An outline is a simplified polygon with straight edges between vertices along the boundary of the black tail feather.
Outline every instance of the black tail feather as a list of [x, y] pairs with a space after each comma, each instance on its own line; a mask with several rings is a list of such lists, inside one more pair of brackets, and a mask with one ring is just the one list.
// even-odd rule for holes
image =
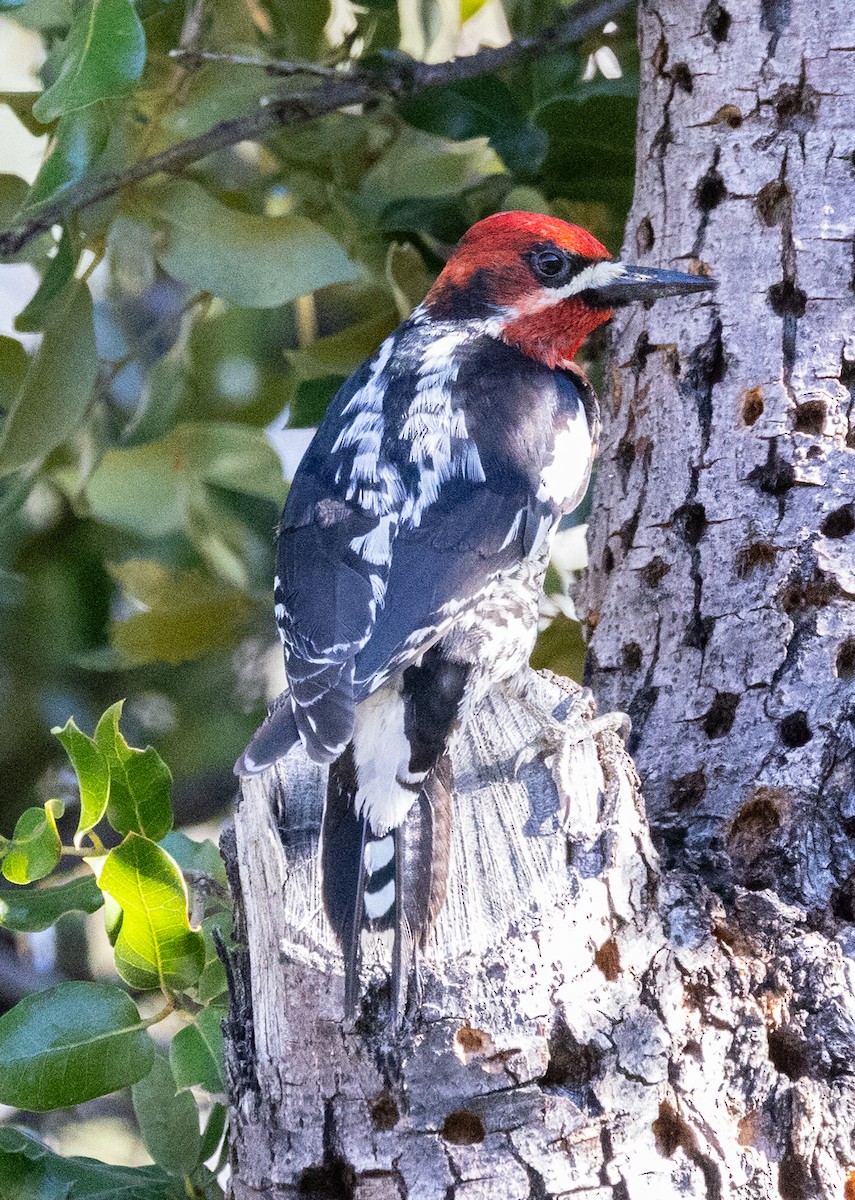
[[352, 1016], [358, 999], [361, 933], [364, 928], [377, 932], [394, 927], [395, 933], [392, 956], [392, 1002], [396, 1021], [404, 1014], [414, 952], [424, 944], [445, 898], [448, 877], [451, 819], [451, 766], [445, 754], [429, 775], [402, 825], [381, 839], [371, 834], [364, 820], [355, 814], [356, 775], [351, 747], [331, 766], [322, 832], [322, 888], [326, 912], [345, 956], [345, 1011]]

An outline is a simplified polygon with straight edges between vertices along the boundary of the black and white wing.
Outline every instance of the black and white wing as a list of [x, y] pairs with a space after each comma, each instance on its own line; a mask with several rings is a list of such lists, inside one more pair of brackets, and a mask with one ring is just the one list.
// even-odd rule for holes
[[361, 367], [339, 390], [299, 467], [288, 495], [279, 528], [274, 593], [275, 614], [284, 650], [289, 689], [260, 728], [235, 768], [238, 773], [259, 772], [287, 752], [300, 736], [312, 758], [323, 763], [337, 757], [348, 744], [353, 726], [353, 682], [355, 657], [370, 637], [378, 605], [382, 603], [391, 557], [391, 542], [403, 496], [399, 475], [381, 453], [383, 392], [377, 382], [392, 349], [388, 341], [373, 359]]

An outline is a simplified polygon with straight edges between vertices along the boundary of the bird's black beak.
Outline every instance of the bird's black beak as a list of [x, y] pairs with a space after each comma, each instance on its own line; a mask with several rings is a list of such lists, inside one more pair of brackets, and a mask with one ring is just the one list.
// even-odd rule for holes
[[713, 290], [718, 287], [718, 282], [711, 278], [674, 271], [620, 264], [623, 269], [622, 273], [609, 282], [585, 290], [581, 295], [592, 306], [600, 308], [612, 308], [638, 301], [652, 301], [660, 298]]

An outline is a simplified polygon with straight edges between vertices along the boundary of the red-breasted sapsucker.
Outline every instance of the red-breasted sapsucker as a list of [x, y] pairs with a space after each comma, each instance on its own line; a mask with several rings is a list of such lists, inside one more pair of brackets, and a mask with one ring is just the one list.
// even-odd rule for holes
[[583, 229], [548, 216], [509, 211], [481, 220], [462, 238], [426, 299], [337, 392], [295, 476], [279, 527], [275, 612], [284, 647], [288, 689], [235, 767], [239, 773], [258, 773], [301, 741], [312, 760], [331, 763], [321, 842], [325, 910], [345, 952], [346, 1005], [356, 1003], [361, 929], [396, 928], [393, 993], [398, 995], [406, 949], [424, 939], [446, 893], [451, 807], [450, 738], [494, 684], [522, 673], [536, 637], [539, 595], [555, 529], [584, 497], [598, 441], [599, 408], [588, 381], [572, 360], [584, 338], [625, 303], [704, 291], [716, 285], [707, 277], [625, 265]]

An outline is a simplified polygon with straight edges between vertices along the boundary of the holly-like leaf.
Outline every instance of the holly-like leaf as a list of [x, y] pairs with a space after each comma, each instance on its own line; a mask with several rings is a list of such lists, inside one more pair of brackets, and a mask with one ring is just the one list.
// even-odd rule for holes
[[101, 870], [99, 882], [101, 889], [113, 898], [122, 909], [123, 918], [115, 945], [116, 965], [120, 975], [130, 986], [140, 989], [184, 990], [198, 980], [205, 963], [204, 939], [201, 932], [191, 929], [189, 922], [187, 888], [179, 869], [167, 853], [148, 839], [131, 833], [119, 846], [109, 852]]
[[224, 1042], [221, 1025], [227, 1014], [226, 1009], [216, 1006], [211, 1006], [198, 1013], [194, 1022], [177, 1033], [170, 1044], [170, 1062], [175, 1080], [179, 1089], [201, 1086], [215, 1094], [225, 1091], [223, 1056]]
[[130, 1085], [142, 1078], [152, 1066], [155, 1050], [137, 1009], [127, 993], [114, 984], [71, 982], [27, 996], [0, 1018], [0, 1102], [32, 1111], [45, 1111], [80, 1103]]
[[107, 758], [94, 740], [79, 729], [70, 717], [63, 728], [55, 727], [51, 731], [64, 747], [78, 780], [80, 795], [80, 816], [74, 844], [79, 845], [83, 835], [96, 826], [105, 813], [110, 793], [110, 770]]
[[127, 664], [136, 665], [157, 662], [179, 663], [238, 643], [254, 610], [252, 601], [243, 591], [201, 571], [175, 572], [155, 561], [132, 560], [110, 566], [110, 572], [127, 593], [144, 604], [146, 609], [131, 614], [127, 619], [112, 623], [111, 642]]
[[298, 215], [267, 217], [239, 211], [225, 206], [196, 183], [183, 181], [165, 185], [152, 194], [151, 220], [161, 228], [163, 236], [157, 252], [159, 262], [167, 272], [196, 291], [207, 291], [245, 307], [274, 307], [325, 286], [356, 278], [358, 272], [340, 244], [313, 221]]
[[86, 282], [72, 280], [53, 303], [50, 321], [38, 350], [30, 361], [28, 369], [0, 431], [0, 477], [43, 457], [77, 430], [88, 407], [97, 372], [98, 363], [94, 334], [91, 297]]
[[11, 882], [18, 884], [30, 883], [45, 877], [53, 871], [60, 861], [61, 853], [61, 843], [55, 820], [65, 811], [61, 800], [50, 800], [41, 808], [29, 808], [22, 813], [16, 824], [12, 840], [2, 860], [2, 875]]
[[64, 47], [62, 61], [57, 78], [33, 105], [33, 114], [44, 123], [49, 123], [65, 113], [90, 106], [97, 101], [124, 95], [142, 74], [146, 56], [146, 46], [144, 30], [131, 0], [90, 0], [77, 11]]
[[171, 772], [158, 753], [151, 746], [143, 750], [129, 746], [118, 727], [124, 701], [119, 701], [106, 710], [97, 724], [94, 740], [108, 762], [110, 774], [110, 790], [106, 816], [114, 829], [123, 834], [133, 832], [159, 842], [172, 828]]
[[157, 1165], [178, 1176], [190, 1176], [200, 1163], [201, 1139], [198, 1108], [191, 1092], [183, 1090], [179, 1092], [167, 1058], [158, 1054], [151, 1069], [145, 1077], [133, 1086], [132, 1095], [133, 1107], [146, 1148]]
[[97, 911], [103, 904], [103, 896], [94, 878], [87, 874], [61, 885], [48, 888], [8, 889], [0, 891], [0, 927], [17, 932], [34, 932], [46, 929], [53, 924], [65, 913], [75, 911], [90, 913]]
[[6, 1200], [108, 1200], [186, 1200], [187, 1194], [183, 1180], [171, 1176], [156, 1166], [134, 1167], [118, 1166], [83, 1157], [64, 1157], [56, 1153], [27, 1133], [13, 1127], [0, 1128], [0, 1181], [4, 1186], [3, 1195]]

